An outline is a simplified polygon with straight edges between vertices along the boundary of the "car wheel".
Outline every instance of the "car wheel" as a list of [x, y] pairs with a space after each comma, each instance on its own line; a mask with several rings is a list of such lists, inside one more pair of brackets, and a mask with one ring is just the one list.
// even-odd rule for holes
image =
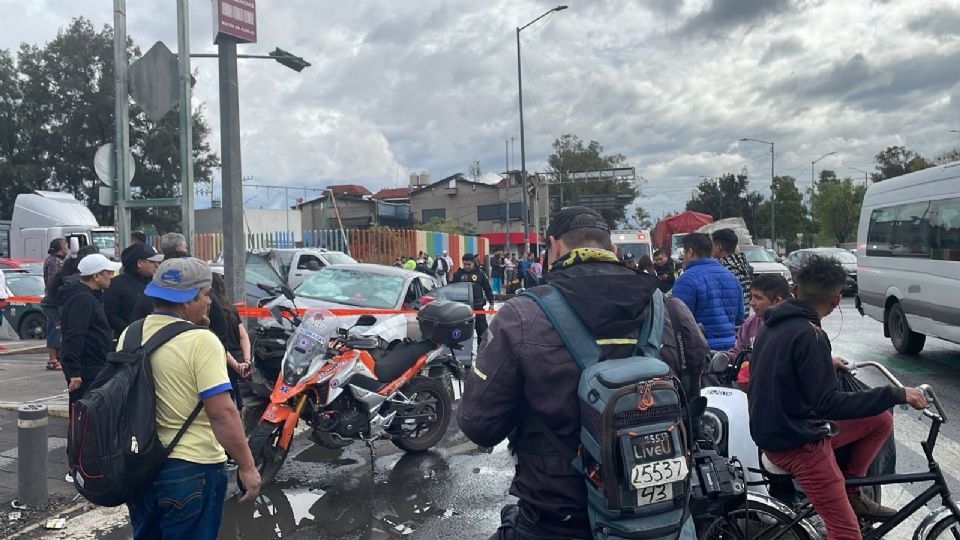
[[902, 354], [914, 355], [920, 353], [924, 346], [926, 335], [914, 332], [910, 328], [905, 313], [899, 302], [895, 302], [888, 310], [887, 319], [887, 323], [892, 343], [897, 351]]
[[18, 332], [21, 339], [39, 339], [41, 340], [46, 338], [46, 327], [47, 323], [46, 318], [42, 313], [35, 312], [29, 314], [23, 318], [18, 328]]

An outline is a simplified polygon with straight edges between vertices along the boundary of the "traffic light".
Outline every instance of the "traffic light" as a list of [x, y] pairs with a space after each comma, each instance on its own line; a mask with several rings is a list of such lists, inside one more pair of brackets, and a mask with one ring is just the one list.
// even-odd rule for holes
[[299, 57], [278, 48], [275, 48], [275, 50], [269, 53], [269, 56], [274, 57], [277, 62], [295, 71], [300, 72], [305, 68], [312, 65], [301, 57]]

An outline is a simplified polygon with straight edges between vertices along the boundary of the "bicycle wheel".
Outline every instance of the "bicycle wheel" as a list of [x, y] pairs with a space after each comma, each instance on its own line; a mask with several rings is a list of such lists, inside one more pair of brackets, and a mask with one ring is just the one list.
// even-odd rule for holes
[[751, 502], [748, 507], [737, 508], [717, 518], [699, 532], [698, 536], [699, 540], [770, 540], [776, 537], [779, 540], [815, 540], [798, 524], [788, 527], [793, 519], [776, 508], [762, 503]]
[[949, 515], [937, 523], [926, 538], [926, 540], [960, 540], [960, 526], [954, 516]]

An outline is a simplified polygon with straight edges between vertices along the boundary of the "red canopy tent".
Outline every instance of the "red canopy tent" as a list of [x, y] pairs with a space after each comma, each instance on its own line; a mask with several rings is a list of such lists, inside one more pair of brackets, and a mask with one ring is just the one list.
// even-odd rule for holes
[[669, 247], [670, 239], [673, 234], [692, 232], [707, 224], [713, 222], [713, 217], [707, 214], [691, 211], [684, 211], [684, 212], [662, 219], [657, 224], [655, 230], [654, 243], [656, 248]]

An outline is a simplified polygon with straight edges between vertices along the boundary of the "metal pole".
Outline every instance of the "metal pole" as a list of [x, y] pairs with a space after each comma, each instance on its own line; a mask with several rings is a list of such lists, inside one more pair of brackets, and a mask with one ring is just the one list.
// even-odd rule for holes
[[775, 192], [774, 188], [775, 174], [774, 172], [775, 168], [775, 159], [774, 142], [770, 142], [771, 150], [771, 241], [776, 251], [775, 219]]
[[118, 250], [122, 251], [129, 241], [129, 234], [131, 230], [131, 214], [127, 204], [129, 197], [130, 172], [127, 168], [127, 156], [129, 152], [129, 111], [128, 90], [128, 65], [126, 36], [126, 13], [125, 0], [114, 0], [114, 71], [115, 93], [115, 130], [116, 166], [117, 176], [115, 180], [116, 190], [116, 204], [115, 227]]
[[178, 49], [179, 79], [179, 111], [181, 190], [181, 232], [185, 236], [190, 252], [194, 247], [194, 178], [192, 150], [193, 146], [193, 135], [191, 77], [189, 30], [189, 13], [188, 0], [177, 0]]
[[221, 143], [223, 205], [222, 209], [224, 232], [224, 272], [225, 284], [233, 302], [245, 302], [245, 260], [246, 244], [243, 232], [243, 208], [238, 80], [237, 63], [237, 42], [229, 36], [221, 35], [218, 42]]
[[347, 255], [352, 256], [350, 250], [349, 242], [348, 242], [343, 225], [340, 212], [337, 204], [334, 191], [329, 190], [336, 217], [345, 249]]
[[47, 470], [48, 444], [48, 413], [46, 405], [38, 404], [27, 404], [19, 407], [17, 424], [18, 428], [17, 465], [18, 502], [29, 507], [35, 507], [48, 503]]
[[522, 84], [521, 61], [520, 36], [520, 28], [516, 27], [517, 54], [518, 88], [520, 127], [521, 166], [522, 212], [524, 239], [524, 253], [528, 253], [530, 249], [529, 240], [529, 216], [528, 203], [527, 180], [527, 174], [525, 166], [525, 139], [523, 115]]
[[510, 189], [513, 177], [510, 167], [509, 153], [510, 147], [510, 140], [505, 140], [505, 162], [507, 174], [506, 179], [506, 202], [505, 247], [505, 252], [509, 255], [510, 245], [510, 205], [511, 201], [510, 196]]
[[[284, 186], [284, 203], [285, 209], [286, 231], [285, 236], [291, 233], [290, 224], [290, 210], [289, 201], [288, 188]], [[295, 247], [295, 241], [293, 245], [287, 247]]]

